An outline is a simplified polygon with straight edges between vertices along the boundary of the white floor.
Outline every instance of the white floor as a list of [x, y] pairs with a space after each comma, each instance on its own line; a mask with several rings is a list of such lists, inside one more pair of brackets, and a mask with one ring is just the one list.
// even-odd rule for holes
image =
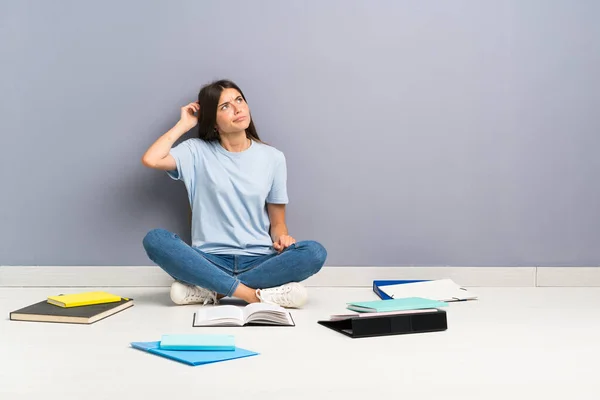
[[[478, 301], [454, 303], [447, 309], [449, 329], [445, 332], [358, 339], [352, 339], [321, 326], [315, 321], [345, 311], [345, 301], [378, 299], [370, 288], [310, 288], [310, 301], [304, 309], [293, 311], [297, 326], [293, 328], [191, 328], [192, 314], [196, 306], [172, 306], [166, 288], [99, 288], [136, 299], [134, 307], [95, 324], [87, 326], [9, 321], [8, 312], [42, 300], [49, 295], [89, 289], [25, 288], [0, 288], [0, 310], [6, 316], [0, 323], [0, 399], [106, 399], [110, 397], [134, 399], [214, 399], [218, 398], [303, 399], [314, 398], [359, 399], [499, 399], [508, 396], [519, 399], [540, 398], [599, 399], [600, 395], [598, 377], [600, 358], [600, 288], [469, 288], [481, 296]], [[164, 333], [194, 333], [223, 332], [235, 334], [238, 346], [259, 352], [258, 356], [195, 367], [185, 365], [130, 348], [131, 341], [156, 341]]]

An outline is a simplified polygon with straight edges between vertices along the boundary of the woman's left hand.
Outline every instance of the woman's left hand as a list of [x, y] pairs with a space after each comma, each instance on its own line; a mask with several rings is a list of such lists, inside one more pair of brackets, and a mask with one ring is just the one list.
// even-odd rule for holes
[[276, 242], [273, 243], [273, 248], [279, 252], [281, 252], [286, 248], [295, 243], [296, 243], [296, 240], [292, 237], [288, 235], [281, 235]]

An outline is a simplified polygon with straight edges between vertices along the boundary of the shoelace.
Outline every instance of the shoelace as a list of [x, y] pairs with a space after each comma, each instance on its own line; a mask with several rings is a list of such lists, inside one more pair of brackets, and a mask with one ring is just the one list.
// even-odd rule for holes
[[205, 289], [193, 286], [188, 286], [185, 300], [198, 301], [203, 301], [203, 305], [211, 304], [217, 304], [217, 300], [216, 293]]
[[276, 304], [284, 307], [292, 305], [291, 299], [288, 295], [292, 288], [288, 285], [270, 289], [265, 289], [266, 295], [266, 299], [263, 299], [262, 294], [263, 290], [257, 292], [257, 297], [262, 301]]

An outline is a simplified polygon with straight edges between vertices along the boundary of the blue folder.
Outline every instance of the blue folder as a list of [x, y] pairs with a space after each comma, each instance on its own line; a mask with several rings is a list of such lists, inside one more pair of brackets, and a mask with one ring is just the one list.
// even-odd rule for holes
[[169, 350], [161, 349], [159, 340], [154, 342], [132, 342], [131, 347], [173, 360], [190, 365], [195, 366], [229, 360], [257, 355], [260, 354], [259, 353], [237, 347], [234, 351], [224, 350], [226, 351], [209, 351], [187, 350]]
[[429, 280], [373, 280], [373, 291], [383, 300], [388, 300], [392, 299], [392, 298], [379, 289], [382, 287], [388, 285], [393, 285], [410, 283], [427, 281]]

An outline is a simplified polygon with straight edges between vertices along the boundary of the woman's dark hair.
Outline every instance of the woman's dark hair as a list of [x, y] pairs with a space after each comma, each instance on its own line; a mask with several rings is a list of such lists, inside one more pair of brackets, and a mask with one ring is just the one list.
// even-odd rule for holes
[[[203, 140], [208, 141], [216, 141], [220, 140], [219, 133], [215, 130], [217, 110], [221, 94], [224, 89], [231, 88], [237, 90], [241, 95], [246, 103], [247, 102], [242, 90], [232, 81], [223, 79], [212, 82], [202, 87], [198, 95], [198, 101], [200, 105], [200, 111], [198, 117], [198, 137]], [[251, 139], [261, 142], [257, 132], [252, 117], [251, 121], [246, 131], [246, 136]]]

